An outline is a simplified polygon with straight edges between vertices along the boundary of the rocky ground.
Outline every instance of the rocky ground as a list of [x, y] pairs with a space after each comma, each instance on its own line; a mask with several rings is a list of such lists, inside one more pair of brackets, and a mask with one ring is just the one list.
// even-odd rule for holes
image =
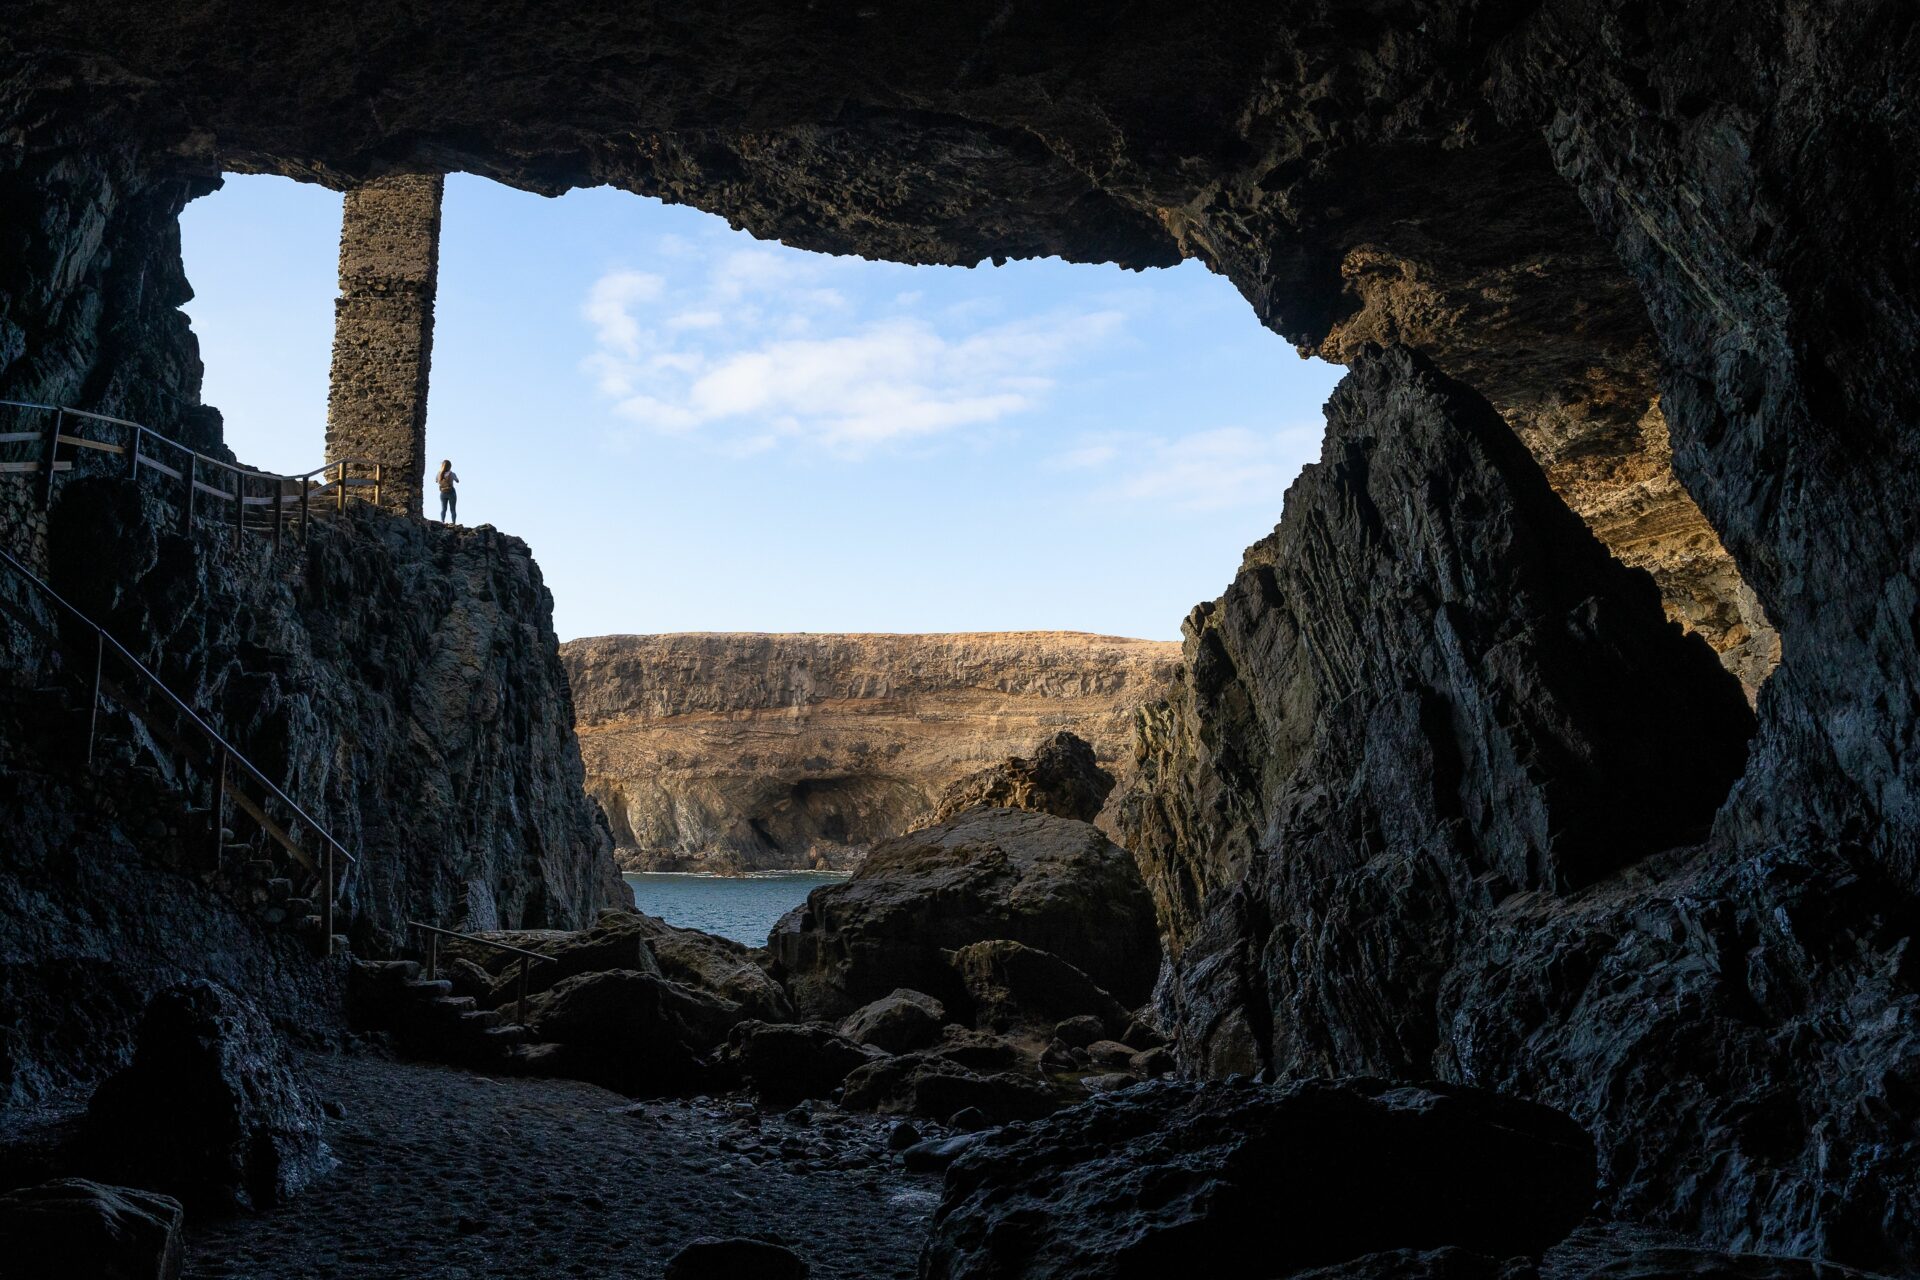
[[478, 1280], [482, 1277], [655, 1276], [682, 1246], [700, 1236], [772, 1234], [809, 1260], [817, 1277], [910, 1277], [939, 1192], [939, 1175], [909, 1173], [885, 1147], [892, 1121], [844, 1113], [826, 1104], [767, 1113], [744, 1101], [698, 1098], [639, 1102], [591, 1085], [569, 1081], [512, 1079], [355, 1054], [304, 1060], [312, 1086], [340, 1113], [326, 1123], [326, 1140], [340, 1162], [331, 1175], [292, 1206], [268, 1214], [189, 1224], [185, 1276], [231, 1280], [301, 1276]]

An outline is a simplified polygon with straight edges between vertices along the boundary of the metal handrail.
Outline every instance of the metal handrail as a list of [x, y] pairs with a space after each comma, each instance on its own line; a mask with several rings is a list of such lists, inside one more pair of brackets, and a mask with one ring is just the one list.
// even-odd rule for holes
[[521, 958], [518, 963], [518, 990], [516, 1004], [516, 1020], [524, 1025], [526, 1008], [528, 975], [531, 962], [557, 963], [556, 958], [482, 937], [476, 934], [447, 929], [408, 919], [406, 925], [428, 934], [428, 956], [426, 966], [427, 981], [436, 979], [438, 964], [438, 937], [443, 936], [452, 937], [517, 955]]
[[[333, 493], [338, 510], [344, 511], [348, 487], [371, 486], [373, 501], [378, 505], [385, 482], [384, 464], [374, 459], [347, 457], [334, 459], [303, 473], [285, 474], [260, 471], [207, 455], [139, 423], [99, 413], [51, 404], [0, 399], [0, 407], [54, 413], [54, 422], [44, 433], [22, 432], [0, 434], [0, 443], [44, 440], [44, 456], [39, 463], [21, 463], [5, 469], [21, 473], [46, 472], [42, 503], [51, 504], [55, 474], [74, 465], [58, 459], [60, 444], [125, 455], [128, 459], [128, 475], [137, 481], [143, 466], [186, 484], [182, 513], [183, 527], [192, 529], [196, 494], [203, 493], [234, 504], [234, 543], [239, 546], [249, 506], [272, 507], [274, 545], [279, 546], [289, 502], [298, 503], [300, 538], [306, 539], [312, 496]], [[126, 443], [116, 445], [64, 433], [68, 416], [127, 428]], [[181, 467], [170, 466], [142, 449], [148, 438], [178, 452]], [[233, 475], [232, 490], [202, 483], [198, 477], [203, 466]], [[249, 480], [271, 484], [271, 495], [249, 497], [245, 491]], [[372, 478], [348, 478], [348, 467], [372, 468]], [[335, 472], [334, 478], [315, 485], [314, 479]]]
[[307, 479], [331, 469], [341, 463], [372, 466], [380, 464], [374, 459], [350, 457], [336, 459], [303, 473], [274, 473], [247, 468], [194, 450], [190, 447], [138, 422], [61, 405], [0, 399], [0, 407], [22, 408], [50, 411], [136, 429], [183, 452], [192, 454], [197, 460], [254, 478], [292, 480]]
[[[325, 929], [327, 954], [332, 954], [333, 922], [337, 886], [335, 856], [343, 857], [350, 866], [359, 860], [112, 635], [1, 547], [0, 560], [34, 589], [92, 631], [96, 641], [88, 754], [91, 761], [102, 677], [103, 659], [108, 649], [158, 693], [213, 745], [215, 756], [215, 803], [211, 817], [216, 842], [222, 841], [219, 799], [224, 796], [227, 766], [235, 765], [324, 841]], [[264, 830], [310, 868], [317, 871], [310, 856], [271, 820], [261, 822]], [[248, 807], [236, 792], [236, 802]]]

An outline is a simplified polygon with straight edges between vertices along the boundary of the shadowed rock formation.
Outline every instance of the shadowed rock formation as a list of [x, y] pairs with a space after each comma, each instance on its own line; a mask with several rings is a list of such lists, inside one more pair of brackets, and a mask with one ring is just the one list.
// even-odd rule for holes
[[1071, 633], [983, 633], [952, 635], [687, 635], [602, 637], [562, 645], [578, 716], [589, 787], [609, 816], [622, 864], [632, 869], [740, 871], [857, 865], [873, 842], [926, 824], [946, 789], [984, 767], [994, 768], [1062, 725], [1093, 743], [1095, 757], [1116, 762], [1126, 756], [1134, 710], [1164, 690], [1178, 656], [1178, 645]]
[[163, 992], [154, 999], [142, 1020], [132, 1064], [102, 1084], [88, 1105], [86, 1144], [99, 1164], [135, 1185], [163, 1191], [196, 1212], [265, 1211], [297, 1195], [334, 1163], [321, 1136], [321, 1108], [300, 1081], [286, 1046], [259, 1011], [235, 993], [202, 980]]
[[1311, 1081], [1285, 1091], [1251, 1083], [1147, 1084], [984, 1139], [964, 1153], [949, 1172], [920, 1271], [929, 1280], [967, 1280], [1013, 1274], [1080, 1280], [1184, 1274], [1203, 1253], [1207, 1273], [1228, 1280], [1253, 1280], [1392, 1249], [1460, 1248], [1493, 1258], [1538, 1255], [1569, 1233], [1589, 1212], [1595, 1182], [1592, 1144], [1579, 1127], [1547, 1108], [1468, 1090], [1359, 1081]]

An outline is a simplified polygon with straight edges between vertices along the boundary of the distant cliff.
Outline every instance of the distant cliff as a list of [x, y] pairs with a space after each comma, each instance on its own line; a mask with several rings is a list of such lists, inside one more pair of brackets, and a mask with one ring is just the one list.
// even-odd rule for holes
[[560, 650], [570, 678], [589, 790], [606, 809], [622, 865], [631, 869], [743, 871], [855, 865], [871, 842], [907, 830], [928, 816], [944, 788], [984, 766], [1024, 753], [1059, 729], [1085, 737], [1110, 770], [1129, 758], [1134, 709], [1163, 691], [1180, 658], [1179, 644], [1060, 632], [925, 635], [707, 634], [601, 637], [568, 642]]

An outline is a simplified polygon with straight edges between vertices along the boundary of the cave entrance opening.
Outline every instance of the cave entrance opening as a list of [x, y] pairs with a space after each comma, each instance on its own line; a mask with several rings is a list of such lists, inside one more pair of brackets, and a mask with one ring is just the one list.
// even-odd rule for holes
[[[1273, 527], [1287, 484], [1319, 447], [1321, 406], [1339, 369], [1298, 355], [1259, 324], [1233, 287], [1198, 264], [1139, 272], [1046, 259], [975, 267], [915, 266], [806, 252], [755, 239], [706, 214], [605, 188], [550, 199], [456, 174], [444, 182], [423, 454], [429, 472], [447, 457], [462, 478], [460, 517], [527, 537], [554, 594], [560, 635], [677, 631], [918, 632], [1066, 629], [1171, 639], [1192, 603], [1218, 593], [1246, 547]], [[328, 426], [329, 356], [340, 369], [333, 310], [355, 308], [356, 265], [340, 254], [341, 195], [282, 177], [234, 176], [183, 214], [183, 246], [207, 371], [205, 400], [225, 412], [229, 445], [243, 458], [268, 463], [314, 459]], [[398, 287], [379, 281], [380, 304], [405, 310], [409, 263], [381, 242]]]

